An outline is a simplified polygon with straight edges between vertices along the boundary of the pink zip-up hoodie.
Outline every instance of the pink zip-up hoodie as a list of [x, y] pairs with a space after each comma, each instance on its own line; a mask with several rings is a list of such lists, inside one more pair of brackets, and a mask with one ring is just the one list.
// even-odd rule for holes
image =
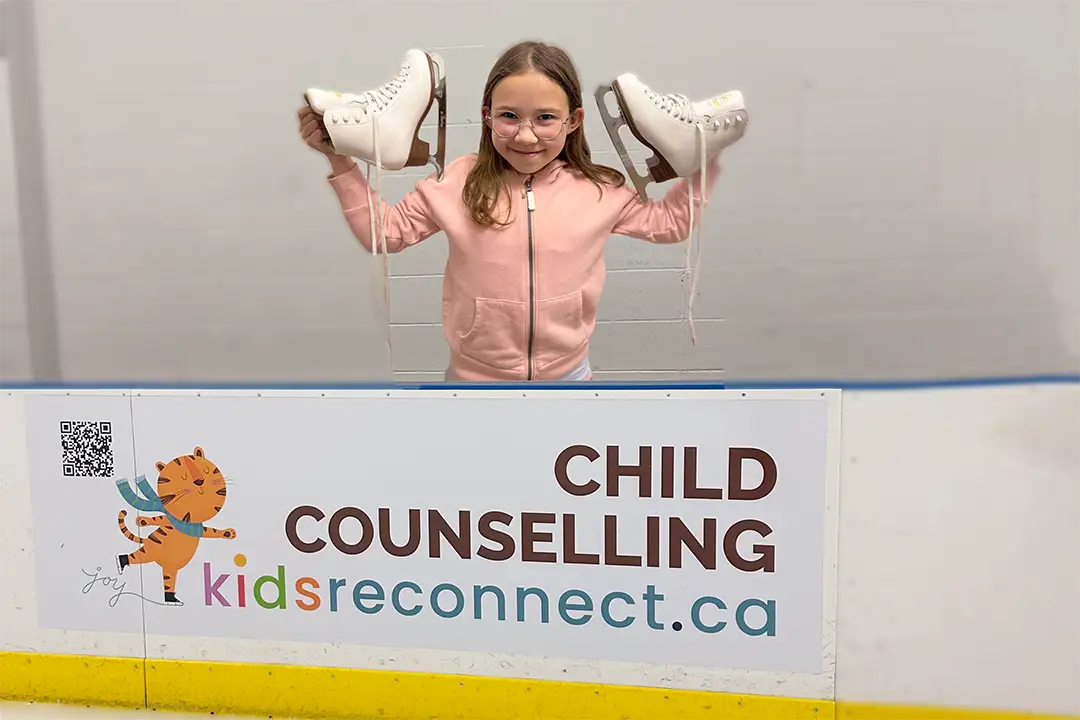
[[[447, 164], [442, 182], [433, 175], [421, 180], [403, 200], [392, 206], [380, 200], [388, 253], [397, 253], [443, 230], [450, 244], [444, 275], [442, 319], [451, 357], [448, 376], [466, 381], [554, 380], [564, 376], [586, 360], [605, 279], [604, 243], [615, 233], [656, 243], [676, 243], [686, 239], [690, 232], [689, 187], [700, 188], [700, 174], [676, 181], [662, 201], [642, 201], [629, 182], [619, 188], [604, 186], [603, 191], [558, 158], [532, 177], [509, 171], [505, 180], [510, 190], [512, 224], [502, 228], [481, 226], [472, 220], [461, 196], [465, 180], [477, 157], [473, 153]], [[368, 209], [368, 183], [359, 167], [329, 179], [351, 231], [370, 253], [373, 247]], [[710, 194], [720, 172], [717, 157], [707, 165], [705, 192]], [[700, 215], [701, 200], [695, 191], [695, 222]], [[495, 217], [505, 218], [500, 205]]]

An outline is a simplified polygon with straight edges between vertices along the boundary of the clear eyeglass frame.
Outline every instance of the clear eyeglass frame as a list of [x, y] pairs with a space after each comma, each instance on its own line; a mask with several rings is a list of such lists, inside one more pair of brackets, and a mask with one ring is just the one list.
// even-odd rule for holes
[[[535, 119], [518, 118], [513, 131], [508, 134], [496, 130], [495, 123], [496, 118], [489, 114], [485, 120], [488, 126], [494, 134], [504, 139], [509, 139], [517, 136], [520, 132], [523, 126], [527, 123], [531, 131], [538, 139], [548, 141], [557, 138], [562, 132], [571, 118], [567, 117], [555, 125], [538, 129], [535, 123]], [[505, 121], [511, 120], [508, 118], [499, 118]]]

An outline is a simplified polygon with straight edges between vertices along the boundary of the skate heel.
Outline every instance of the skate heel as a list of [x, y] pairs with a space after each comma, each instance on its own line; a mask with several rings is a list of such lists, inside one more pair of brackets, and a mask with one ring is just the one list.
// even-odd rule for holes
[[430, 155], [430, 147], [428, 142], [416, 137], [413, 142], [406, 165], [411, 167], [416, 166], [421, 167], [427, 165]]
[[668, 161], [659, 155], [647, 159], [646, 164], [649, 170], [650, 177], [657, 183], [661, 183], [678, 178], [677, 174]]

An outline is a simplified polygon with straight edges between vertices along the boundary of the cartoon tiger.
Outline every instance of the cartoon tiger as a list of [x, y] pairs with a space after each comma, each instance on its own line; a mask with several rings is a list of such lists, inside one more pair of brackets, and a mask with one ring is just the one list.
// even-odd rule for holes
[[201, 524], [216, 516], [225, 504], [227, 491], [225, 479], [218, 467], [206, 457], [201, 447], [195, 447], [193, 454], [176, 457], [168, 463], [157, 462], [156, 467], [159, 473], [156, 493], [143, 475], [136, 478], [136, 486], [142, 497], [134, 492], [125, 478], [116, 482], [124, 501], [140, 511], [161, 513], [149, 516], [138, 516], [135, 523], [140, 527], [159, 526], [143, 539], [130, 532], [126, 526], [127, 510], [120, 510], [118, 517], [119, 528], [124, 537], [143, 546], [132, 553], [116, 557], [120, 574], [129, 566], [153, 562], [163, 569], [164, 603], [177, 606], [184, 605], [176, 596], [177, 574], [195, 555], [201, 537], [236, 539], [235, 529], [218, 530]]

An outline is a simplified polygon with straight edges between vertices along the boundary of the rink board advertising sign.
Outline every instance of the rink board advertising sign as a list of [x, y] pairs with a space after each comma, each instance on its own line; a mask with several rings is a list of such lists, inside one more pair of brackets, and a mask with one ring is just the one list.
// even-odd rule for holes
[[162, 393], [30, 394], [26, 404], [40, 623], [48, 628], [143, 633], [176, 635], [473, 651], [797, 673], [821, 673], [835, 586], [835, 424], [839, 394], [791, 392], [746, 398], [732, 392], [702, 391], [649, 397], [487, 397], [430, 393], [407, 397], [354, 393], [341, 397]]

